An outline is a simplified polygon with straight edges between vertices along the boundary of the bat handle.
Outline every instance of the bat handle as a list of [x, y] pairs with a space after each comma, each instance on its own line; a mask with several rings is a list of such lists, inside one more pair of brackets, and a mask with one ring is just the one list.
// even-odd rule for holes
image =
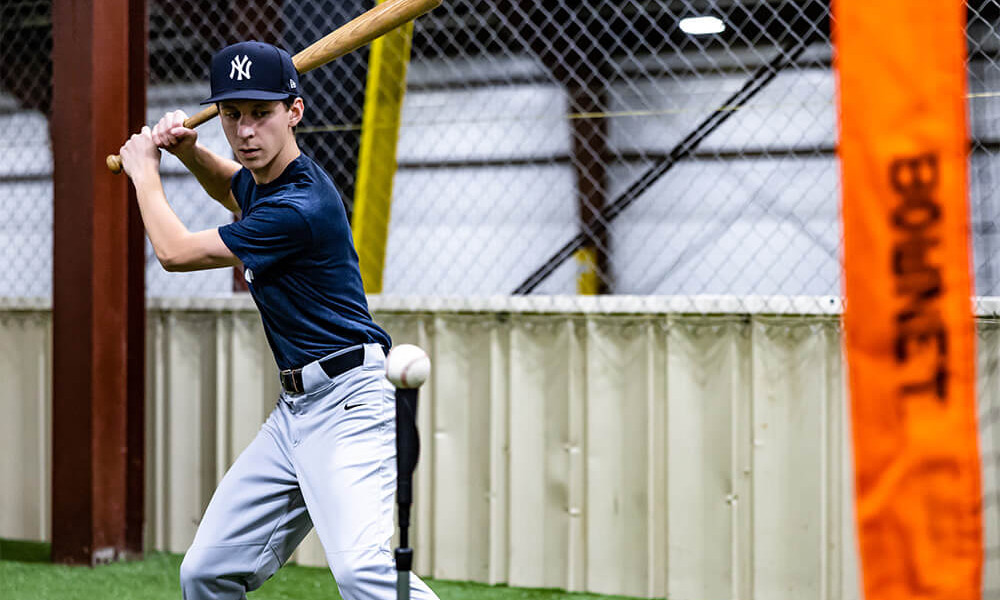
[[[183, 126], [187, 128], [194, 128], [206, 122], [214, 117], [218, 114], [217, 106], [213, 104], [209, 106], [197, 113], [189, 117], [183, 122]], [[122, 163], [120, 155], [108, 155], [106, 158], [106, 164], [109, 170], [116, 175], [122, 173]]]
[[111, 154], [106, 157], [106, 164], [109, 170], [114, 174], [120, 174], [122, 171], [122, 161], [120, 156]]

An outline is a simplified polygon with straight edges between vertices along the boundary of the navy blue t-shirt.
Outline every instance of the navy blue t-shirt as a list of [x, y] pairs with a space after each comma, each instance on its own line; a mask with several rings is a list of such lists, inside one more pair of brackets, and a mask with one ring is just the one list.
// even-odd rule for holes
[[218, 228], [223, 242], [245, 266], [249, 289], [261, 315], [266, 335], [279, 368], [297, 368], [340, 349], [363, 343], [377, 343], [388, 349], [391, 343], [388, 334], [373, 321], [369, 313], [346, 213], [339, 194], [328, 175], [310, 158], [300, 154], [273, 182], [257, 186], [249, 169], [243, 168], [233, 176], [231, 186], [242, 213], [241, 220]]

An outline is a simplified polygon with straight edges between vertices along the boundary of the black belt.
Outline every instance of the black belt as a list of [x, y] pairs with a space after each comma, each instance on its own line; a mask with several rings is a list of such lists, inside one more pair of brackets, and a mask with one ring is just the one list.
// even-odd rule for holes
[[[365, 352], [364, 347], [358, 347], [349, 351], [322, 359], [319, 364], [327, 376], [331, 379], [352, 369], [361, 366], [364, 362]], [[280, 371], [279, 376], [282, 387], [287, 393], [296, 394], [304, 393], [301, 367], [296, 369], [287, 369]]]

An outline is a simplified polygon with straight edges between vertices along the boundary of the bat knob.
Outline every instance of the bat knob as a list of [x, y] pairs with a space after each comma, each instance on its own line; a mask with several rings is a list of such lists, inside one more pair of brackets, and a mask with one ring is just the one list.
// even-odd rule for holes
[[122, 164], [121, 157], [117, 155], [108, 155], [106, 158], [106, 164], [108, 168], [112, 173], [116, 174], [120, 174], [122, 171]]

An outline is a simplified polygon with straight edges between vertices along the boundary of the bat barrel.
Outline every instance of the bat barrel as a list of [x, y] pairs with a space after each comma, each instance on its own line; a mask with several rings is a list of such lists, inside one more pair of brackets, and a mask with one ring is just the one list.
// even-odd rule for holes
[[324, 37], [293, 57], [293, 63], [299, 73], [305, 73], [353, 51], [432, 10], [441, 4], [443, 0], [387, 0]]

